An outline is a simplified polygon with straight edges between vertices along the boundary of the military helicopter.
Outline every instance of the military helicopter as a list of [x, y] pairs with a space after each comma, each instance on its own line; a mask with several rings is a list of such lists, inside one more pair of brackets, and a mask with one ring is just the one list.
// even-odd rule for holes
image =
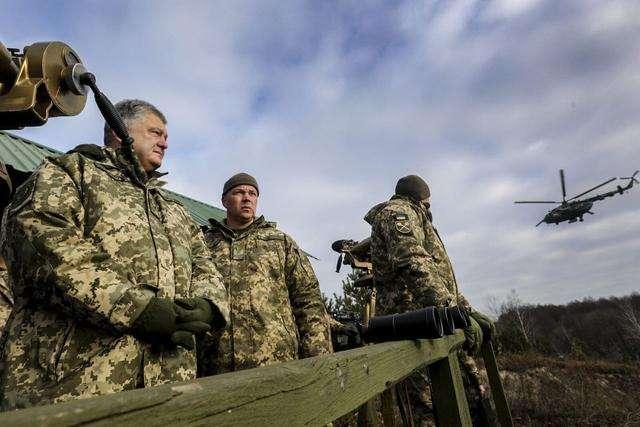
[[629, 180], [625, 187], [617, 185], [617, 189], [580, 200], [578, 198], [587, 194], [617, 179], [618, 178], [612, 178], [602, 183], [567, 200], [564, 175], [564, 170], [560, 168], [560, 178], [562, 190], [562, 202], [552, 201], [515, 201], [516, 204], [532, 203], [541, 204], [558, 204], [561, 205], [549, 211], [541, 221], [536, 226], [536, 227], [543, 223], [556, 224], [566, 221], [573, 223], [577, 221], [583, 221], [583, 215], [587, 213], [594, 215], [590, 210], [595, 201], [599, 201], [617, 194], [622, 194], [626, 191], [632, 188], [634, 183], [638, 183], [636, 176], [640, 171], [636, 171], [631, 177], [622, 177], [618, 179]]

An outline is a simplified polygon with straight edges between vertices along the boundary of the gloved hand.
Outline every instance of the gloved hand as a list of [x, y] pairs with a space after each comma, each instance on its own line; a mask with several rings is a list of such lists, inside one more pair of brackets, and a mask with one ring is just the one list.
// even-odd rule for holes
[[190, 331], [184, 330], [177, 330], [171, 335], [170, 340], [174, 345], [180, 346], [188, 350], [194, 350], [195, 347], [194, 342], [195, 344], [194, 336], [193, 338], [194, 333]]
[[332, 341], [334, 347], [334, 351], [342, 351], [362, 346], [362, 339], [360, 329], [357, 324], [350, 322], [344, 323], [338, 327], [331, 329]]
[[143, 311], [135, 321], [132, 326], [134, 334], [146, 341], [153, 342], [164, 342], [170, 339], [176, 328], [176, 314], [173, 299], [165, 298], [152, 297]]
[[197, 321], [209, 324], [213, 321], [213, 310], [210, 303], [206, 299], [198, 297], [192, 298], [179, 298], [175, 299], [177, 318], [178, 322], [190, 322]]
[[197, 333], [203, 333], [211, 329], [211, 327], [218, 328], [224, 327], [226, 323], [224, 319], [215, 306], [214, 306], [206, 299], [198, 297], [186, 298], [176, 299], [177, 321], [177, 328], [180, 330], [188, 330]]
[[495, 323], [492, 319], [485, 315], [475, 310], [471, 310], [470, 315], [471, 318], [475, 319], [482, 329], [484, 336], [484, 340], [488, 341], [495, 337], [497, 333]]
[[465, 348], [469, 354], [473, 356], [478, 353], [482, 344], [483, 340], [483, 332], [478, 322], [471, 316], [469, 326], [463, 329], [466, 341], [465, 342], [463, 348]]
[[[176, 322], [177, 318], [176, 305], [172, 299], [164, 298], [152, 297], [143, 311], [132, 326], [132, 332], [141, 339], [148, 342], [160, 344], [170, 343], [181, 346], [189, 350], [194, 350], [194, 341], [192, 337], [193, 333], [198, 332], [202, 329], [200, 325], [186, 325], [179, 331]], [[210, 327], [206, 325], [206, 331]]]

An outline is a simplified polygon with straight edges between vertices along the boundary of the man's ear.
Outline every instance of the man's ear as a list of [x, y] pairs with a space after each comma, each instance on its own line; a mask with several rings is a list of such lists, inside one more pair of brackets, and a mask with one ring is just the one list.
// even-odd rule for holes
[[221, 195], [221, 202], [223, 206], [223, 207], [227, 208], [226, 198], [224, 194], [222, 197]]
[[120, 140], [112, 129], [109, 129], [105, 135], [105, 146], [109, 147], [116, 148], [120, 147], [121, 143], [121, 140]]

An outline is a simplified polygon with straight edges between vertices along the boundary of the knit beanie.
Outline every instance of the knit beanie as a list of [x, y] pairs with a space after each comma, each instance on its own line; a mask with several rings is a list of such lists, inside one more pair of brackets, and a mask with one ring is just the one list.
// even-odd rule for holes
[[405, 196], [417, 201], [425, 200], [430, 197], [430, 191], [426, 182], [420, 177], [416, 175], [409, 175], [400, 179], [397, 183], [395, 190], [395, 194], [399, 196]]
[[259, 196], [259, 189], [258, 184], [255, 178], [250, 175], [246, 173], [239, 173], [234, 175], [225, 182], [222, 195], [224, 196], [226, 193], [235, 187], [241, 185], [249, 185], [254, 187]]

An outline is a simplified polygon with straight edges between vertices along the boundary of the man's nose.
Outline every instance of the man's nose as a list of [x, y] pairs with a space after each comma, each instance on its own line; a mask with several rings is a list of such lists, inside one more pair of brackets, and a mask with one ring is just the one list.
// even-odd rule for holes
[[166, 150], [168, 147], [168, 140], [167, 136], [162, 136], [159, 140], [157, 144], [157, 146], [158, 146]]

